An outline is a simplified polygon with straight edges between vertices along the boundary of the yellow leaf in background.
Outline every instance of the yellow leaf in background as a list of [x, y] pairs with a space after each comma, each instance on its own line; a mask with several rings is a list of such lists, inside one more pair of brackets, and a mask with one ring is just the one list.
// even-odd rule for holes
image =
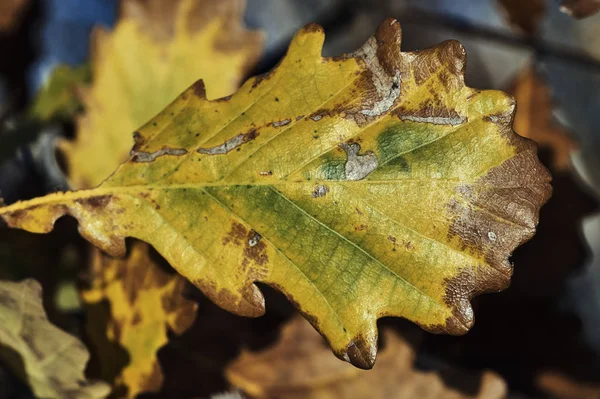
[[125, 237], [131, 236], [150, 243], [178, 271], [222, 307], [239, 315], [258, 316], [264, 313], [264, 297], [254, 282], [264, 282], [282, 291], [327, 339], [337, 356], [365, 369], [373, 366], [377, 349], [377, 318], [385, 316], [403, 316], [430, 331], [463, 335], [475, 322], [469, 300], [479, 293], [501, 290], [508, 285], [513, 268], [508, 259], [512, 251], [535, 233], [540, 206], [550, 197], [550, 175], [537, 158], [535, 144], [511, 131], [514, 100], [502, 92], [473, 90], [464, 85], [465, 52], [460, 44], [452, 40], [421, 52], [400, 52], [401, 28], [395, 20], [385, 20], [374, 35], [358, 52], [335, 58], [322, 58], [323, 29], [313, 24], [297, 33], [281, 63], [268, 75], [250, 79], [232, 97], [208, 102], [201, 81], [194, 85], [134, 134], [136, 142], [130, 159], [96, 189], [54, 194], [0, 209], [0, 215], [8, 225], [39, 233], [50, 231], [57, 218], [68, 213], [78, 219], [82, 236], [112, 255], [125, 254]]
[[54, 68], [37, 95], [30, 110], [30, 114], [35, 118], [43, 121], [47, 121], [54, 118], [63, 119], [71, 119], [79, 110], [81, 105], [76, 92], [78, 87], [90, 80], [90, 70], [89, 65], [84, 65], [77, 67], [71, 67], [67, 65], [59, 65]]
[[97, 186], [121, 163], [127, 159], [132, 144], [131, 133], [141, 125], [153, 117], [186, 88], [200, 78], [206, 80], [208, 97], [214, 98], [223, 97], [235, 91], [244, 77], [260, 57], [262, 49], [262, 37], [260, 33], [247, 31], [241, 24], [245, 2], [241, 0], [149, 0], [123, 0], [120, 17], [112, 33], [97, 28], [93, 34], [92, 85], [82, 96], [86, 114], [78, 120], [76, 140], [62, 143], [61, 147], [65, 154], [71, 185], [76, 188], [87, 188]]
[[[97, 346], [97, 351], [103, 370], [102, 375], [109, 380], [114, 375], [115, 359], [114, 353], [102, 345], [105, 333], [110, 342], [118, 344], [128, 352], [129, 360], [125, 368], [121, 370], [115, 381], [116, 391], [123, 387], [127, 389], [126, 398], [133, 398], [144, 392], [157, 392], [162, 385], [163, 378], [156, 352], [167, 343], [167, 327], [179, 335], [189, 328], [195, 318], [197, 303], [183, 298], [182, 293], [186, 281], [177, 274], [171, 275], [162, 269], [149, 255], [149, 248], [146, 243], [134, 242], [129, 256], [124, 259], [111, 259], [96, 250], [92, 258], [92, 276], [93, 285], [90, 289], [83, 292], [83, 299], [89, 306], [106, 300], [110, 307], [110, 315], [105, 331], [95, 331], [95, 324], [89, 328], [93, 343]], [[93, 307], [89, 307], [88, 317], [94, 324], [100, 320]]]
[[41, 296], [41, 286], [34, 280], [29, 279], [18, 283], [4, 281], [0, 282], [0, 359], [18, 376], [29, 385], [35, 396], [40, 398], [77, 399], [94, 399], [105, 398], [110, 392], [109, 385], [102, 383], [85, 380], [84, 370], [89, 358], [89, 353], [83, 344], [77, 339], [50, 323], [43, 308]]
[[[373, 370], [367, 371], [357, 369], [332, 357], [324, 344], [322, 337], [303, 319], [296, 317], [283, 327], [280, 339], [273, 347], [259, 352], [244, 352], [226, 368], [226, 376], [230, 383], [250, 398], [257, 399], [325, 399], [341, 398], [364, 399], [457, 399], [461, 398], [498, 399], [506, 397], [507, 389], [505, 382], [493, 372], [485, 372], [481, 379], [479, 392], [473, 396], [461, 393], [447, 386], [439, 375], [433, 372], [423, 372], [414, 369], [415, 352], [400, 336], [390, 330], [384, 333], [386, 343]], [[467, 380], [476, 381], [479, 377], [462, 373], [460, 377], [463, 383]]]

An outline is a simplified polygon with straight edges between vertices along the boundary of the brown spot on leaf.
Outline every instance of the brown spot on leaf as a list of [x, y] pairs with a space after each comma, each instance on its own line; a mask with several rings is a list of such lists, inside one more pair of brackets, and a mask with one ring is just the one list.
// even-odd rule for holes
[[225, 288], [217, 290], [215, 284], [211, 282], [207, 282], [197, 279], [194, 283], [202, 292], [214, 302], [225, 309], [242, 316], [251, 317], [259, 317], [263, 315], [265, 311], [264, 302], [264, 298], [256, 286], [250, 285], [241, 290], [241, 296], [233, 293]]
[[76, 202], [82, 205], [93, 209], [104, 208], [108, 205], [113, 196], [111, 195], [100, 195], [102, 196], [97, 196], [81, 199], [77, 199]]
[[244, 256], [258, 265], [265, 265], [268, 261], [268, 257], [266, 253], [266, 244], [260, 239], [262, 238], [259, 234], [252, 230], [248, 231], [247, 239], [245, 245], [244, 252]]
[[142, 147], [142, 146], [146, 144], [146, 139], [145, 139], [138, 130], [133, 133], [134, 145], [131, 150], [130, 154], [133, 154], [139, 151]]
[[240, 223], [234, 222], [232, 225], [231, 229], [223, 239], [222, 241], [223, 245], [228, 245], [226, 244], [232, 243], [235, 245], [239, 246], [242, 244], [243, 240], [247, 233], [247, 229]]
[[266, 245], [262, 240], [262, 236], [253, 230], [247, 230], [246, 227], [239, 223], [234, 222], [228, 234], [222, 239], [223, 245], [232, 244], [243, 248], [243, 254], [245, 258], [242, 264], [243, 268], [248, 266], [244, 261], [250, 261], [257, 265], [265, 265], [268, 261], [268, 257], [266, 253]]
[[29, 211], [32, 209], [30, 208], [27, 210], [17, 210], [8, 214], [3, 215], [2, 218], [4, 222], [8, 226], [14, 226], [23, 225], [25, 220], [30, 217]]
[[363, 224], [362, 224], [358, 226], [356, 226], [354, 227], [355, 231], [363, 231], [367, 229], [369, 227]]
[[263, 82], [270, 79], [275, 69], [272, 70], [272, 71], [258, 75], [253, 78], [253, 82], [252, 87], [250, 92]]
[[206, 99], [206, 92], [205, 85], [202, 79], [200, 79], [195, 82], [192, 86], [192, 90], [194, 94], [198, 97], [202, 99]]
[[160, 210], [161, 208], [161, 207], [155, 199], [151, 197], [150, 193], [146, 192], [141, 192], [140, 195], [142, 197], [146, 200], [151, 203], [156, 210]]
[[142, 321], [142, 317], [139, 311], [136, 311], [132, 319], [132, 326], [136, 326], [137, 325]]
[[[456, 217], [449, 230], [449, 241], [457, 238], [463, 250], [484, 257], [486, 263], [503, 274], [510, 274], [512, 269], [507, 259], [515, 249], [533, 236], [539, 219], [539, 210], [551, 196], [550, 174], [537, 158], [536, 147], [533, 142], [514, 134], [507, 127], [507, 134], [518, 153], [514, 157], [493, 168], [477, 182], [467, 187], [458, 187], [458, 193], [462, 196], [461, 200], [451, 201], [448, 205], [448, 213]], [[512, 187], [508, 191], [505, 187]]]

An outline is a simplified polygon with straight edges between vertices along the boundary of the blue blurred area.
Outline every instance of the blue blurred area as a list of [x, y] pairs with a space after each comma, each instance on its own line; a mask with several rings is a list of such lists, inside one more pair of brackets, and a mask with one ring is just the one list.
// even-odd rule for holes
[[406, 2], [409, 6], [449, 17], [468, 25], [477, 25], [511, 34], [510, 28], [506, 23], [504, 18], [499, 11], [500, 7], [495, 0], [407, 0]]
[[39, 55], [37, 60], [28, 72], [28, 89], [30, 93], [35, 93], [56, 64], [80, 65], [88, 60], [90, 47], [90, 33], [95, 25], [113, 26], [116, 17], [118, 0], [42, 0], [42, 24], [34, 34], [34, 41], [39, 50]]

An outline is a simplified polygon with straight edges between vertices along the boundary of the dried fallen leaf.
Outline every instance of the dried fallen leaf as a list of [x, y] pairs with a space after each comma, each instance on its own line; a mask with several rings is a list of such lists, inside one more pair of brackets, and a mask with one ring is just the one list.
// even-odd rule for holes
[[514, 100], [502, 92], [473, 90], [464, 85], [465, 52], [460, 44], [452, 40], [425, 51], [400, 53], [400, 25], [387, 19], [365, 46], [353, 54], [331, 59], [320, 57], [325, 34], [314, 24], [299, 31], [280, 65], [268, 75], [251, 79], [232, 97], [208, 102], [201, 80], [133, 135], [136, 141], [131, 158], [96, 189], [55, 194], [1, 208], [0, 215], [8, 225], [34, 232], [50, 232], [56, 219], [67, 213], [79, 219], [81, 235], [114, 256], [125, 254], [125, 236], [136, 237], [153, 245], [173, 266], [220, 306], [239, 315], [258, 316], [264, 313], [264, 297], [254, 282], [262, 281], [283, 291], [327, 338], [337, 356], [365, 369], [373, 366], [376, 353], [378, 316], [404, 316], [430, 331], [464, 334], [475, 321], [469, 301], [474, 295], [507, 287], [512, 271], [509, 254], [534, 234], [540, 207], [550, 196], [549, 173], [537, 160], [535, 144], [511, 131]]
[[69, 398], [78, 399], [105, 398], [110, 392], [109, 386], [99, 382], [91, 382], [85, 379], [84, 371], [89, 355], [86, 348], [79, 340], [56, 327], [48, 321], [41, 300], [41, 286], [34, 280], [29, 279], [19, 283], [4, 281], [0, 283], [0, 358], [22, 379], [28, 383], [36, 397], [45, 398]]
[[[140, 393], [158, 391], [162, 384], [162, 372], [156, 355], [158, 350], [167, 343], [167, 327], [178, 335], [188, 329], [195, 319], [196, 303], [186, 299], [181, 295], [186, 281], [178, 275], [169, 275], [149, 256], [147, 243], [134, 242], [129, 256], [124, 259], [111, 259], [96, 250], [93, 254], [92, 263], [92, 287], [82, 293], [84, 301], [89, 304], [96, 304], [106, 300], [110, 305], [110, 319], [102, 335], [106, 334], [109, 340], [126, 349], [129, 355], [129, 361], [114, 382], [117, 387], [127, 387], [127, 398], [134, 398]], [[102, 373], [106, 376], [113, 372], [114, 358], [110, 352], [103, 353], [102, 343], [96, 338], [100, 360], [108, 370]], [[94, 319], [94, 313], [87, 316]], [[92, 338], [96, 335], [90, 334]]]
[[560, 10], [566, 14], [567, 14], [576, 18], [585, 18], [595, 14], [600, 10], [600, 0], [563, 0]]
[[0, 3], [0, 31], [9, 31], [13, 29], [17, 23], [21, 14], [25, 8], [30, 2], [30, 0], [2, 0]]
[[498, 2], [506, 14], [508, 21], [512, 26], [517, 28], [529, 35], [535, 34], [541, 21], [545, 14], [545, 9], [546, 7], [545, 0], [529, 0], [525, 1], [519, 0], [498, 0]]
[[554, 107], [550, 90], [543, 79], [537, 74], [533, 68], [529, 67], [518, 76], [509, 92], [514, 95], [518, 105], [513, 128], [521, 135], [537, 142], [540, 146], [549, 148], [552, 152], [554, 169], [561, 172], [572, 168], [570, 157], [573, 151], [578, 148], [576, 141], [554, 120], [553, 113]]
[[94, 187], [104, 180], [119, 164], [127, 159], [132, 142], [130, 133], [154, 116], [179, 94], [200, 77], [207, 82], [207, 95], [213, 99], [233, 93], [260, 56], [262, 45], [262, 34], [248, 31], [241, 25], [245, 0], [171, 0], [123, 0], [121, 18], [111, 33], [98, 28], [93, 34], [92, 85], [81, 97], [87, 113], [78, 120], [76, 140], [61, 143], [65, 155], [71, 183], [76, 188]]
[[588, 384], [579, 382], [558, 373], [552, 372], [545, 372], [536, 377], [536, 385], [543, 391], [555, 398], [576, 399], [600, 399], [600, 384]]
[[[446, 386], [442, 379], [434, 372], [423, 372], [414, 369], [415, 353], [408, 343], [391, 331], [385, 331], [386, 346], [380, 355], [376, 366], [370, 371], [359, 370], [332, 357], [324, 344], [322, 337], [304, 320], [297, 317], [283, 327], [280, 340], [272, 347], [257, 353], [243, 352], [226, 370], [226, 375], [231, 384], [241, 390], [251, 398], [272, 399], [314, 399], [337, 398], [369, 399], [436, 398], [478, 398], [482, 399], [503, 398], [507, 393], [507, 388], [503, 380], [493, 373], [487, 372], [483, 375], [479, 392], [475, 396], [466, 395]], [[472, 375], [464, 377], [473, 379]]]

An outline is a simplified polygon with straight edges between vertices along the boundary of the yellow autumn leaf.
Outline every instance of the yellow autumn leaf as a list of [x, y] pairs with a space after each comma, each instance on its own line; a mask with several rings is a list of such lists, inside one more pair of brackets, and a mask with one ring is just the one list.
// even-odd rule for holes
[[37, 94], [29, 112], [32, 117], [43, 121], [47, 121], [54, 118], [61, 119], [70, 119], [78, 112], [81, 105], [77, 95], [77, 88], [88, 80], [90, 74], [89, 65], [84, 65], [77, 67], [73, 67], [66, 65], [59, 65], [54, 68]]
[[[217, 98], [229, 94], [237, 88], [243, 76], [253, 67], [261, 52], [261, 34], [244, 30], [241, 21], [245, 1], [235, 0], [215, 2], [204, 0], [150, 1], [122, 0], [120, 17], [113, 32], [94, 32], [95, 51], [93, 59], [94, 82], [91, 88], [82, 93], [87, 112], [79, 122], [77, 141], [62, 143], [67, 156], [72, 184], [80, 187], [95, 186], [106, 177], [127, 157], [132, 144], [131, 131], [153, 116], [198, 78], [210, 79], [209, 94]], [[158, 391], [162, 384], [162, 375], [156, 353], [167, 341], [166, 329], [168, 325], [177, 333], [182, 333], [193, 319], [195, 306], [181, 297], [182, 281], [181, 276], [166, 284], [167, 277], [147, 255], [148, 245], [135, 241], [131, 256], [123, 262], [95, 252], [93, 258], [92, 289], [84, 293], [89, 318], [88, 333], [97, 348], [96, 353], [102, 365], [102, 375], [108, 381], [115, 381], [117, 396], [134, 397], [140, 393]], [[114, 350], [115, 345], [127, 351], [128, 363], [124, 366], [114, 360], [122, 353]], [[189, 54], [197, 54], [198, 58], [193, 62], [188, 61]], [[143, 287], [130, 284], [140, 277]], [[103, 305], [105, 301], [110, 305], [108, 313]], [[164, 304], [171, 304], [165, 314]]]
[[[90, 335], [96, 344], [102, 367], [108, 369], [102, 373], [105, 377], [113, 373], [114, 355], [101, 346], [105, 336], [112, 342], [128, 351], [129, 361], [115, 380], [116, 387], [124, 387], [128, 390], [125, 397], [132, 398], [143, 392], [157, 392], [162, 384], [162, 373], [157, 357], [157, 351], [168, 342], [167, 327], [177, 334], [183, 333], [194, 321], [197, 304], [181, 296], [186, 282], [178, 275], [169, 275], [149, 256], [147, 244], [135, 241], [128, 257], [124, 259], [107, 258], [98, 251], [93, 252], [91, 267], [93, 286], [82, 293], [84, 301], [89, 305], [98, 304], [106, 300], [110, 306], [110, 318], [106, 326], [106, 331], [100, 331], [101, 339], [94, 330]], [[94, 315], [94, 306], [88, 316], [92, 320], [101, 318]]]
[[282, 291], [327, 339], [337, 356], [365, 369], [373, 366], [377, 349], [377, 317], [402, 316], [430, 331], [464, 334], [475, 321], [469, 301], [476, 294], [504, 289], [509, 283], [512, 267], [508, 259], [515, 248], [534, 234], [540, 207], [550, 196], [549, 174], [537, 159], [535, 144], [511, 131], [514, 100], [502, 92], [473, 90], [464, 85], [465, 52], [460, 44], [452, 40], [423, 51], [402, 53], [400, 25], [388, 19], [358, 52], [335, 58], [322, 58], [323, 30], [312, 24], [296, 34], [284, 59], [270, 74], [248, 80], [232, 97], [208, 102], [202, 82], [195, 84], [137, 132], [131, 158], [96, 189], [54, 194], [0, 209], [0, 215], [8, 225], [39, 233], [50, 231], [57, 218], [68, 213], [78, 219], [82, 236], [114, 256], [125, 254], [125, 237], [131, 236], [152, 244], [174, 267], [220, 306], [239, 315], [258, 316], [264, 313], [264, 297], [254, 282], [264, 282]]
[[[390, 330], [384, 333], [386, 345], [379, 357], [377, 365], [370, 371], [359, 370], [330, 356], [320, 335], [303, 319], [295, 317], [283, 327], [279, 341], [273, 347], [257, 352], [245, 351], [226, 368], [225, 374], [229, 382], [244, 393], [248, 398], [259, 399], [326, 399], [341, 398], [364, 399], [469, 399], [501, 399], [507, 397], [507, 387], [503, 379], [494, 373], [486, 371], [481, 378], [479, 392], [474, 395], [464, 394], [447, 386], [439, 375], [434, 372], [422, 372], [414, 368], [415, 352], [405, 340]], [[476, 383], [479, 377], [461, 373], [460, 377], [463, 382], [470, 380]]]
[[34, 395], [39, 398], [76, 399], [98, 399], [107, 397], [110, 392], [109, 385], [99, 382], [93, 382], [85, 379], [84, 370], [89, 359], [89, 354], [82, 342], [50, 323], [43, 308], [41, 287], [37, 281], [29, 279], [18, 283], [6, 281], [0, 282], [0, 359], [18, 376], [29, 385]]
[[89, 188], [98, 185], [121, 163], [127, 159], [132, 144], [131, 132], [153, 117], [186, 88], [200, 78], [206, 80], [208, 97], [216, 98], [228, 95], [235, 91], [246, 74], [260, 56], [262, 48], [262, 37], [260, 33], [247, 31], [241, 23], [245, 0], [170, 0], [123, 0], [121, 4], [121, 16], [112, 32], [97, 28], [92, 34], [92, 86], [81, 94], [86, 113], [77, 122], [77, 135], [75, 140], [62, 142], [60, 146], [64, 152], [72, 187]]

